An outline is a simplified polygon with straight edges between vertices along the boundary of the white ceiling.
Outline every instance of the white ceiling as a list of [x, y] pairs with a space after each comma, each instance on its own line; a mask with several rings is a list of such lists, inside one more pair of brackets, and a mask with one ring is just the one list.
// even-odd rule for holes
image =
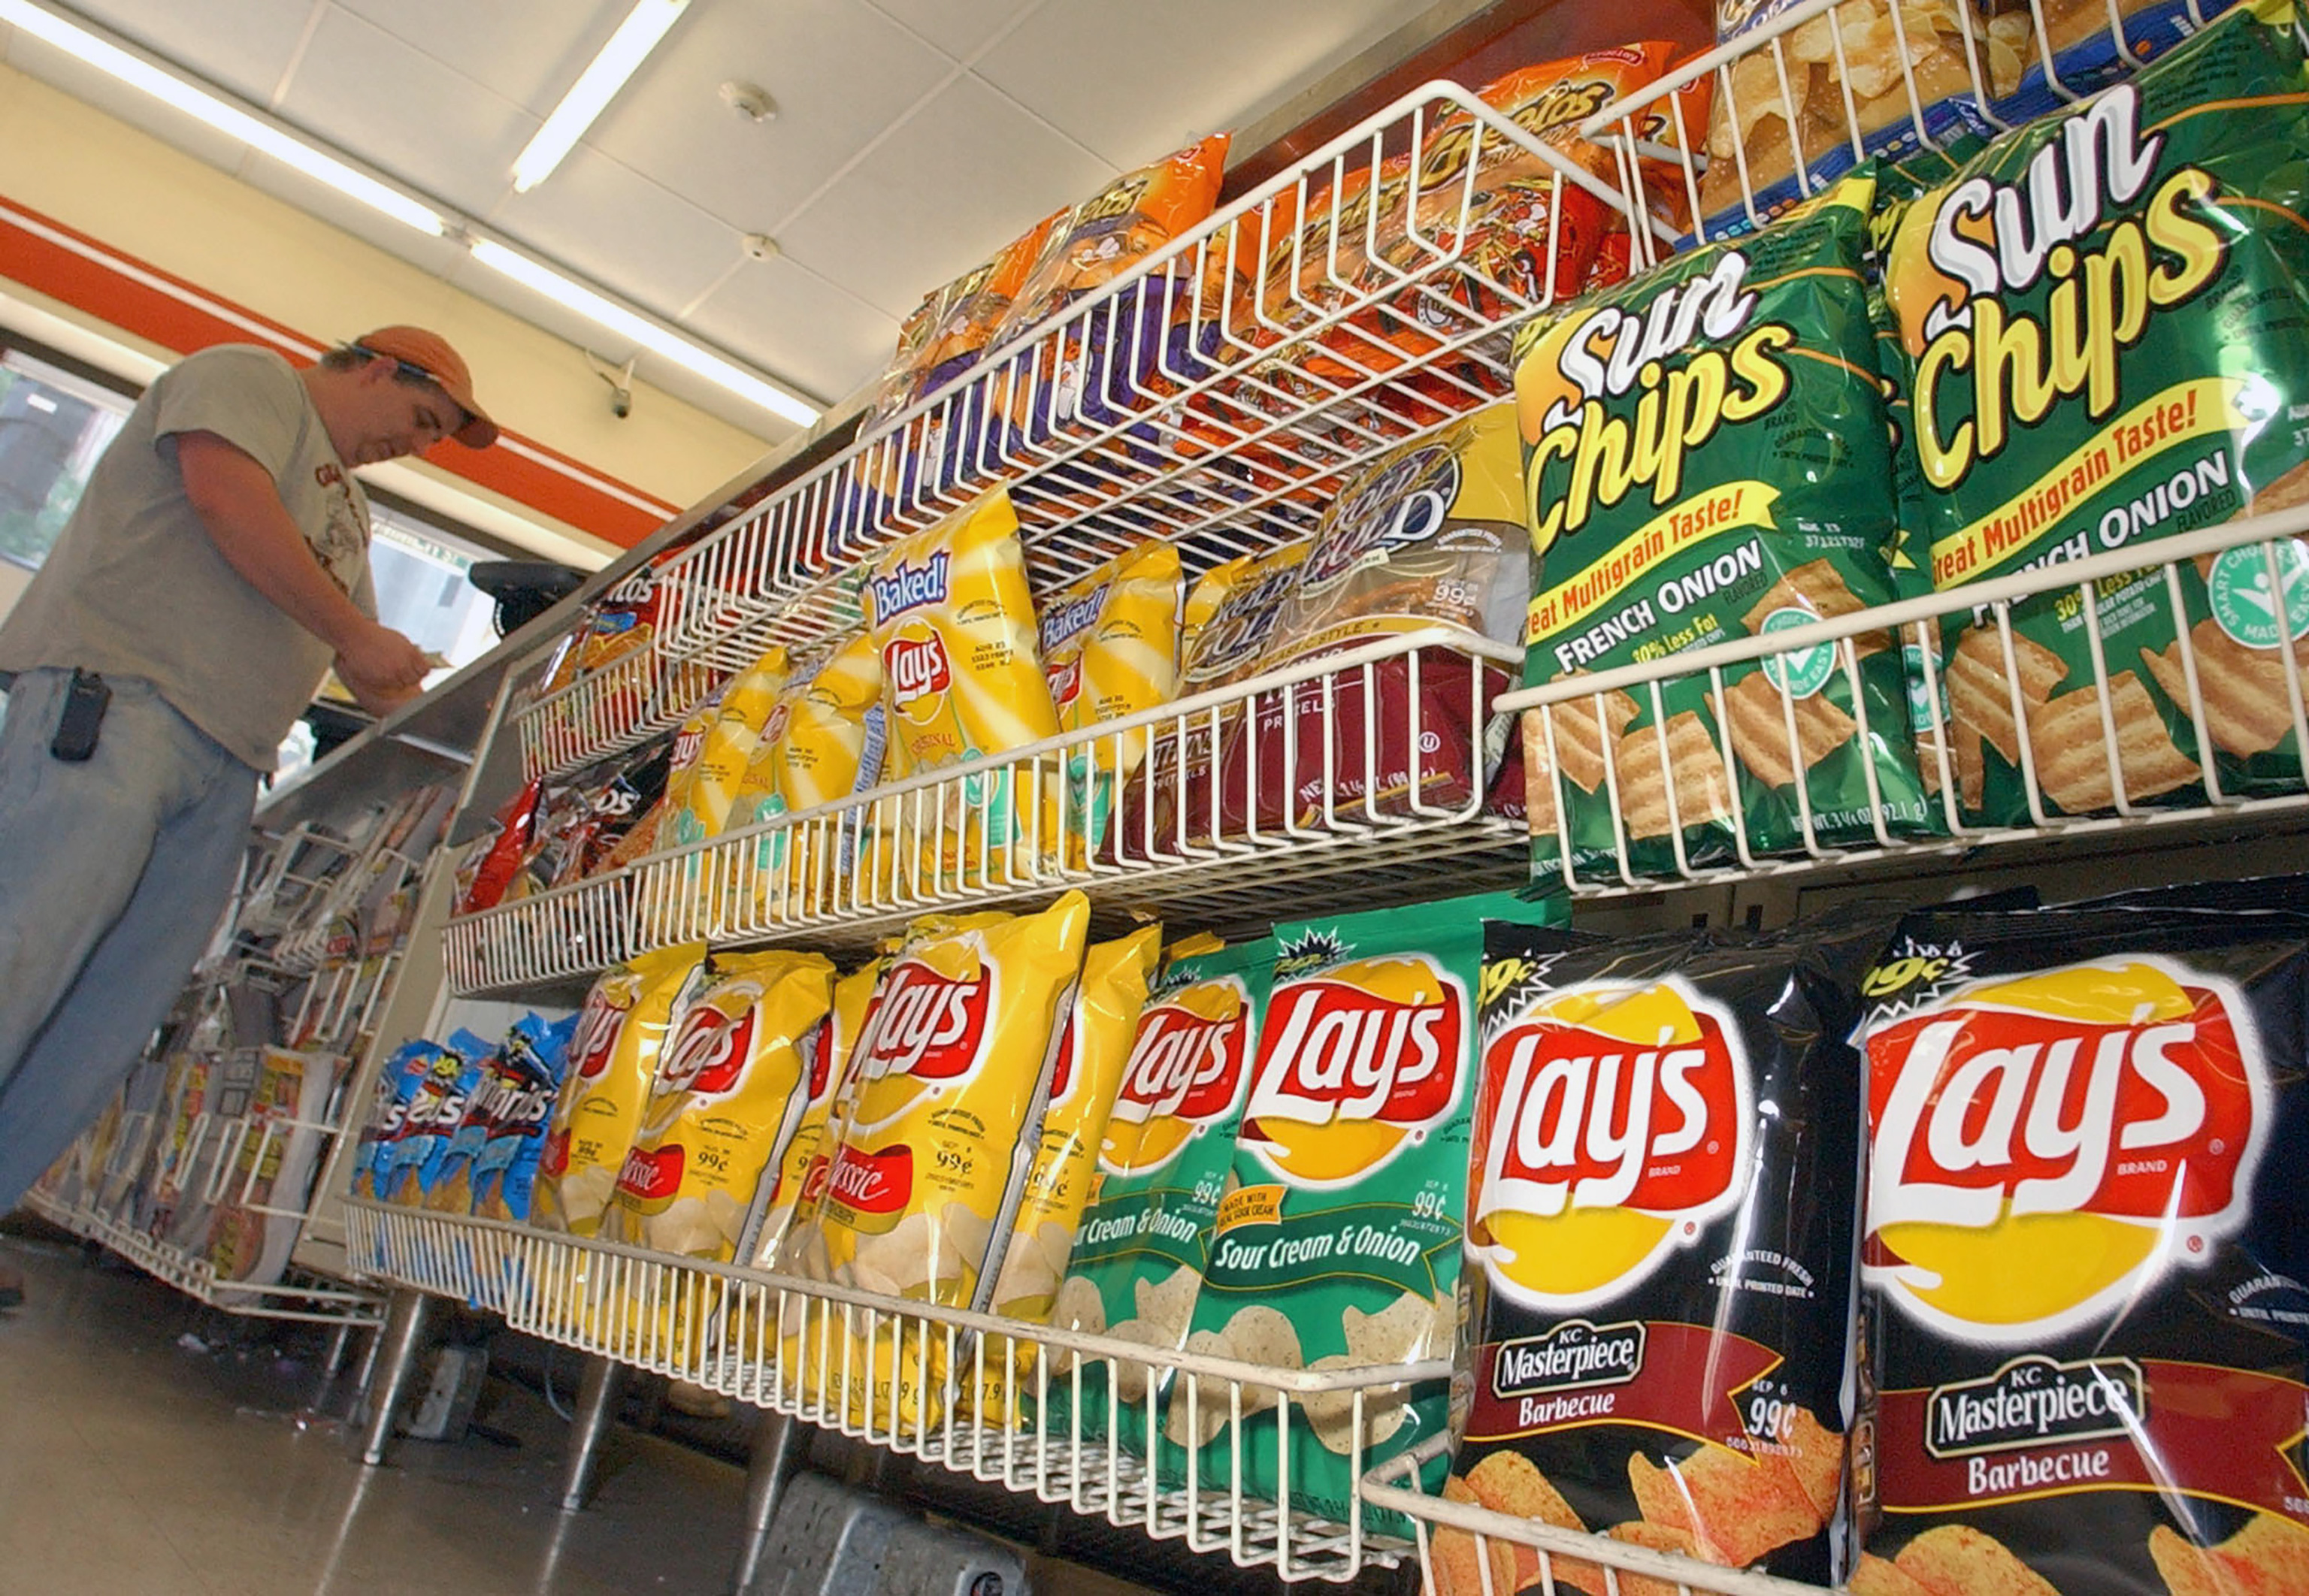
[[[1206, 132], [1246, 124], [1409, 22], [1423, 6], [1388, 0], [697, 0], [554, 176], [526, 195], [511, 191], [514, 157], [630, 7], [631, 0], [70, 0], [80, 13], [712, 342], [821, 402], [838, 401], [874, 376], [912, 305], [1058, 207]], [[617, 362], [635, 352], [599, 329], [471, 263], [457, 247], [404, 229], [19, 34], [5, 49], [8, 61]], [[642, 374], [772, 442], [791, 432], [783, 423], [644, 354]], [[778, 116], [757, 125], [722, 105], [717, 88], [731, 78], [759, 83], [776, 101]], [[778, 241], [779, 259], [749, 261], [739, 240], [759, 231]]]

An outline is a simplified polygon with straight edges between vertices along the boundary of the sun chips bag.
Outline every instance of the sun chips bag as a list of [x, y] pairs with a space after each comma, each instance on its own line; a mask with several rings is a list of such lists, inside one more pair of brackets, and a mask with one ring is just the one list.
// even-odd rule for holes
[[2309, 657], [2309, 541], [2244, 545], [2177, 566], [2179, 616], [2154, 540], [2309, 502], [2309, 435], [2289, 419], [2289, 374], [2309, 367], [2309, 83], [2289, 0], [2234, 9], [2138, 78], [2001, 141], [1901, 211], [1884, 265], [1886, 294], [1912, 362], [1912, 430], [1922, 486], [1920, 522], [1935, 586], [1946, 591], [2116, 548], [2140, 553], [2143, 569], [2098, 582], [2088, 608], [2071, 587], [2015, 604], [2009, 645], [1993, 615], [1945, 617], [1941, 663], [1958, 765], [1985, 770], [1967, 808], [1989, 825], [2030, 822], [2024, 759], [2051, 814], [2086, 815], [2126, 802], [2200, 802], [2211, 779], [2230, 798], [2298, 790], [2302, 768], [2296, 718]]
[[[1444, 1494], [1568, 1529], [1602, 1532], [1638, 1546], [1825, 1584], [1841, 1581], [1852, 1559], [1844, 1496], [1846, 1437], [1853, 1423], [1855, 1350], [1851, 1327], [1859, 1163], [1859, 1064], [1851, 1044], [1860, 979], [1882, 948], [1892, 921], [1854, 916], [1837, 927], [1761, 935], [1701, 931], [1610, 940], [1492, 922], [1486, 930], [1482, 1078], [1469, 1177], [1467, 1257], [1474, 1293], [1467, 1335], [1474, 1398]], [[1607, 1596], [1602, 1571], [1566, 1557], [1553, 1566], [1557, 1588]], [[1512, 1591], [1537, 1576], [1536, 1555], [1513, 1548]], [[1439, 1564], [1473, 1557], [1465, 1536], [1437, 1545]]]
[[[1172, 952], [1148, 995], [1098, 1158], [1096, 1174], [1050, 1316], [1052, 1325], [1176, 1351], [1184, 1347], [1231, 1162], [1257, 1042], [1258, 1016], [1271, 982], [1275, 945], [1270, 938], [1217, 947], [1205, 937]], [[1051, 1400], [1062, 1410], [1071, 1408], [1079, 1377], [1083, 1434], [1116, 1436], [1130, 1450], [1151, 1457], [1150, 1392], [1158, 1412], [1169, 1376], [1140, 1362], [1084, 1359], [1078, 1370], [1059, 1360], [1049, 1369]]]
[[1935, 910], [1911, 915], [1868, 980], [1864, 1040], [1869, 1174], [1864, 1226], [1864, 1316], [1871, 1355], [1875, 1503], [1853, 1591], [2008, 1592], [2064, 1596], [2270, 1596], [2309, 1590], [2309, 1503], [2302, 1490], [2309, 1340], [2309, 919], [2296, 880], [2280, 901], [2243, 913], [2208, 907], [2199, 888], [2033, 913]]
[[[1537, 574], [1529, 615], [1526, 685], [1538, 686], [1845, 615], [1893, 597], [1884, 552], [1898, 527], [1883, 403], [1860, 266], [1872, 182], [1851, 177], [1768, 231], [1678, 255], [1659, 270], [1537, 317], [1519, 333], [1517, 387]], [[1659, 874], [1735, 858], [1739, 838], [1756, 854], [1798, 849], [1812, 836], [1822, 843], [1873, 841], [1880, 820], [1895, 837], [1932, 828], [1914, 756], [1903, 661], [1878, 633], [1725, 667], [1720, 699], [1706, 672], [1669, 677], [1657, 692], [1585, 694], [1526, 716], [1525, 760], [1535, 876], [1619, 874], [1621, 850], [1636, 873]]]
[[692, 943], [643, 954], [606, 971], [588, 994], [580, 1010], [566, 1072], [538, 1168], [534, 1221], [541, 1228], [584, 1237], [595, 1234], [614, 1195], [614, 1188], [648, 1100], [664, 1041], [686, 997], [703, 976], [705, 946]]
[[[1457, 1321], [1468, 1141], [1478, 1058], [1476, 1021], [1486, 916], [1561, 921], [1566, 900], [1533, 903], [1498, 894], [1277, 925], [1275, 967], [1227, 1193], [1220, 1205], [1187, 1350], [1287, 1369], [1363, 1368], [1451, 1358]], [[1293, 1397], [1286, 1462], [1292, 1506], [1341, 1523], [1351, 1518], [1358, 1474], [1446, 1431], [1447, 1381], [1365, 1392], [1360, 1428], [1351, 1389]], [[1199, 1450], [1198, 1480], [1221, 1484], [1234, 1476], [1233, 1406], [1229, 1384], [1189, 1377], [1174, 1382], [1165, 1410], [1163, 1472], [1184, 1474], [1180, 1447]], [[1243, 1388], [1241, 1484], [1261, 1499], [1277, 1500], [1284, 1471], [1276, 1392]], [[1405, 1534], [1409, 1526], [1384, 1514], [1370, 1527]], [[1439, 1452], [1425, 1472], [1431, 1489], [1444, 1472]]]

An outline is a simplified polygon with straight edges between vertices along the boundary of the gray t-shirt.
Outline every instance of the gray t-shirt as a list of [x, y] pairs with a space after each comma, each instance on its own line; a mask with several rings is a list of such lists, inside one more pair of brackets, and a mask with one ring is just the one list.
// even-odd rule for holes
[[271, 474], [286, 508], [330, 574], [366, 614], [376, 614], [368, 568], [369, 516], [365, 493], [342, 464], [302, 380], [281, 356], [255, 346], [228, 345], [201, 351], [160, 375], [148, 389], [93, 471], [86, 491], [47, 562], [0, 627], [0, 674], [53, 666], [145, 677], [185, 716], [236, 756], [263, 772], [276, 767], [278, 746], [332, 662], [332, 649], [269, 601], [226, 563], [190, 503], [177, 465], [176, 436], [196, 431], [214, 434], [249, 454]]

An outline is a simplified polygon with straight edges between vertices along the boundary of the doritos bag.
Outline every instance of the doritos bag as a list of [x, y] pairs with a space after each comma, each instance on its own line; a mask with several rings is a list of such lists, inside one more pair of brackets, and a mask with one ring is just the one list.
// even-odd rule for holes
[[[1250, 1079], [1260, 1012], [1271, 982], [1274, 945], [1271, 938], [1214, 948], [1206, 937], [1172, 954], [1149, 993], [1099, 1155], [1097, 1175], [1049, 1316], [1055, 1328], [1110, 1336], [1176, 1352], [1185, 1345]], [[1160, 1401], [1169, 1373], [1139, 1362], [1085, 1360], [1080, 1372], [1082, 1435], [1116, 1437], [1129, 1450], [1148, 1456], [1147, 1402], [1151, 1385]], [[1068, 1434], [1075, 1371], [1060, 1358], [1049, 1375], [1056, 1424]]]
[[530, 1218], [536, 1173], [577, 1022], [575, 1014], [549, 1024], [532, 1014], [516, 1022], [505, 1045], [497, 1053], [485, 1143], [473, 1165], [471, 1212], [484, 1218], [523, 1223]]
[[[1945, 591], [2119, 548], [2140, 550], [2145, 568], [2098, 582], [2088, 610], [2073, 589], [2055, 589], [2012, 608], [2011, 656], [1993, 616], [1944, 617], [1942, 675], [1968, 813], [1987, 825], [2031, 824], [2024, 752], [2049, 814], [2088, 815], [2120, 801], [2198, 804], [2209, 779], [2229, 798], [2299, 791], [2303, 770], [2295, 718], [2309, 669], [2309, 539], [2245, 544], [2173, 571], [2180, 614], [2154, 540], [2309, 500], [2309, 436], [2270, 422], [2287, 398], [2280, 375], [2309, 363], [2309, 237], [2286, 219], [2308, 210], [2306, 70], [2293, 6], [2273, 0], [2227, 13], [2131, 82], [2000, 141], [1900, 214], [1885, 263], [1886, 295], [1914, 363], [1911, 422], [1933, 583]], [[2017, 217], [2054, 217], [2030, 230], [2024, 260]]]
[[533, 780], [525, 783], [497, 812], [485, 840], [477, 840], [466, 852], [458, 870], [457, 912], [467, 915], [495, 907], [505, 898], [532, 846], [532, 831], [542, 790], [541, 782]]
[[445, 1163], [448, 1146], [464, 1118], [466, 1109], [480, 1081], [489, 1046], [468, 1031], [461, 1031], [432, 1056], [428, 1072], [412, 1093], [398, 1134], [385, 1156], [382, 1190], [386, 1201], [411, 1206], [420, 1205]]
[[469, 1030], [461, 1029], [451, 1036], [449, 1048], [468, 1061], [470, 1085], [454, 1122], [445, 1136], [437, 1136], [418, 1177], [421, 1205], [430, 1211], [465, 1214], [471, 1210], [474, 1165], [487, 1141], [490, 1106], [499, 1077], [498, 1054], [502, 1051]]
[[[1445, 1493], [1499, 1511], [1704, 1560], [1825, 1584], [1842, 1582], [1851, 1559], [1843, 1477], [1855, 1385], [1851, 1319], [1858, 1169], [1858, 1062], [1850, 1041], [1861, 976], [1882, 948], [1890, 921], [1855, 918], [1830, 933], [1684, 933], [1607, 940], [1494, 922], [1486, 927], [1482, 1075], [1469, 1174], [1467, 1258], [1474, 1295], [1468, 1322], [1473, 1397]], [[1559, 1589], [1604, 1592], [1601, 1570], [1560, 1557], [1552, 1568]], [[1537, 1576], [1536, 1553], [1515, 1548], [1510, 1590]]]
[[[1227, 1195], [1221, 1202], [1187, 1350], [1279, 1368], [1320, 1370], [1397, 1366], [1452, 1357], [1457, 1319], [1468, 1142], [1478, 1057], [1476, 1018], [1486, 916], [1560, 922], [1569, 908], [1563, 898], [1533, 904], [1499, 894], [1277, 925], [1274, 987], [1267, 999]], [[1184, 1478], [1183, 1447], [1198, 1452], [1198, 1480], [1214, 1486], [1236, 1479], [1259, 1499], [1278, 1500], [1287, 1474], [1291, 1506], [1337, 1523], [1353, 1519], [1356, 1480], [1376, 1464], [1446, 1433], [1447, 1382], [1364, 1393], [1359, 1428], [1353, 1390], [1293, 1397], [1286, 1461], [1275, 1391], [1244, 1388], [1239, 1437], [1228, 1382], [1179, 1380], [1167, 1400], [1162, 1469]], [[1366, 1529], [1407, 1535], [1409, 1523], [1384, 1514]], [[1428, 1488], [1440, 1485], [1440, 1452], [1426, 1468]]]
[[2309, 1590], [2309, 1501], [2303, 1497], [2303, 1402], [2309, 1385], [2309, 921], [2297, 892], [2250, 913], [2225, 914], [2186, 888], [2165, 904], [2145, 893], [2123, 904], [2016, 913], [1934, 910], [1911, 916], [1868, 981], [1864, 1037], [1869, 1156], [1862, 1307], [1871, 1359], [1873, 1514], [1853, 1589], [2058, 1592], [2064, 1596], [2267, 1596]]
[[[1075, 731], [1165, 703], [1177, 691], [1181, 574], [1176, 545], [1156, 540], [1113, 557], [1051, 598], [1040, 614], [1040, 651], [1060, 732]], [[1077, 864], [1103, 836], [1115, 805], [1114, 786], [1135, 771], [1145, 756], [1149, 734], [1142, 729], [1076, 746], [1067, 755], [1065, 798], [1051, 805], [1044, 833], [1046, 850], [1055, 852], [1058, 837], [1067, 838], [1066, 858]]]
[[388, 1162], [393, 1144], [404, 1129], [408, 1110], [440, 1050], [438, 1045], [419, 1038], [401, 1045], [377, 1074], [371, 1112], [363, 1128], [354, 1160], [350, 1193], [355, 1198], [384, 1201], [389, 1189]]
[[539, 1165], [533, 1218], [540, 1228], [590, 1237], [598, 1229], [648, 1099], [662, 1045], [685, 997], [701, 976], [705, 946], [693, 943], [642, 954], [605, 972], [585, 997], [570, 1045], [568, 1064]]
[[[1885, 552], [1898, 527], [1882, 401], [1860, 264], [1871, 181], [1858, 176], [1754, 238], [1692, 250], [1651, 272], [1527, 323], [1518, 336], [1518, 398], [1538, 572], [1529, 613], [1527, 686], [1674, 655], [1890, 601]], [[1526, 717], [1525, 761], [1535, 877], [1603, 873], [1667, 874], [1740, 856], [1799, 849], [1811, 838], [1831, 845], [1931, 833], [1934, 824], [1916, 768], [1903, 662], [1881, 632], [1723, 669], [1721, 700], [1708, 672], [1672, 677], [1655, 691], [1582, 695]]]

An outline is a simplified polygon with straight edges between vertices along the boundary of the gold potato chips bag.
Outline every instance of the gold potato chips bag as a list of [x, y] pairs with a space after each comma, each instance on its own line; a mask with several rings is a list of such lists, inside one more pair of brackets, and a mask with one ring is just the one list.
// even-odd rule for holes
[[850, 1065], [877, 988], [888, 960], [878, 959], [834, 982], [831, 1007], [821, 1044], [815, 1049], [800, 1117], [780, 1155], [771, 1183], [763, 1194], [750, 1255], [757, 1269], [780, 1269], [783, 1243], [797, 1224], [813, 1214], [823, 1180], [812, 1181], [813, 1173], [831, 1165], [830, 1138], [837, 1143], [842, 1127], [836, 1117], [838, 1098], [851, 1078]]
[[[1172, 699], [1177, 690], [1181, 571], [1177, 547], [1165, 541], [1146, 543], [1104, 564], [1052, 598], [1040, 615], [1041, 654], [1061, 732], [1075, 731], [1162, 704]], [[1145, 756], [1148, 735], [1144, 729], [1076, 746], [1068, 753], [1062, 815], [1055, 803], [1045, 824], [1045, 847], [1055, 852], [1059, 836], [1068, 839], [1067, 857], [1078, 862], [1105, 833], [1114, 802], [1114, 783], [1135, 771]]]
[[[872, 787], [881, 780], [886, 749], [884, 678], [879, 652], [870, 636], [862, 632], [847, 635], [812, 671], [785, 686], [768, 712], [730, 814], [731, 832], [839, 800]], [[749, 904], [756, 925], [773, 926], [818, 910], [831, 902], [854, 860], [862, 812], [798, 835], [791, 827], [766, 831], [748, 851], [730, 885], [740, 906]]]

